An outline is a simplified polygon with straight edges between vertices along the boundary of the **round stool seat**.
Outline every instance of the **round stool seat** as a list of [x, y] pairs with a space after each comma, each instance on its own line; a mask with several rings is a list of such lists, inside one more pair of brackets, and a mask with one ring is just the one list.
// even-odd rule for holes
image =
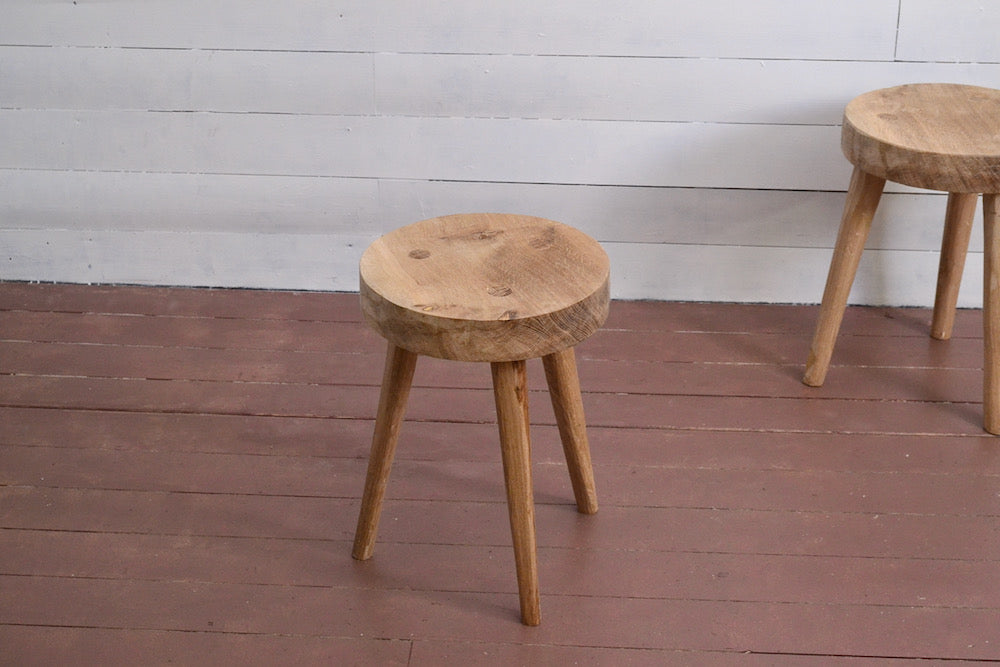
[[957, 84], [911, 84], [873, 91], [856, 97], [845, 108], [842, 131], [842, 150], [849, 161], [869, 174], [888, 180], [916, 187], [959, 193], [1000, 192], [1000, 90]]
[[568, 226], [542, 218], [507, 214], [460, 214], [424, 220], [398, 229], [376, 240], [363, 254], [360, 264], [361, 307], [367, 321], [380, 335], [399, 347], [418, 354], [461, 361], [512, 361], [541, 357], [573, 346], [594, 333], [607, 318], [609, 299], [609, 259], [599, 244], [587, 235]]

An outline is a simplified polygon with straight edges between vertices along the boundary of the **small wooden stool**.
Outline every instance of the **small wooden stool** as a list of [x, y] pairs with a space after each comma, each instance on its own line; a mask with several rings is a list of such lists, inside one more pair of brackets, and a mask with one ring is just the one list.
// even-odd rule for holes
[[361, 305], [366, 321], [389, 342], [368, 470], [353, 550], [354, 558], [364, 560], [372, 556], [383, 498], [418, 354], [447, 359], [491, 363], [496, 408], [523, 624], [536, 625], [540, 623], [525, 360], [541, 356], [579, 512], [591, 514], [598, 510], [573, 346], [592, 335], [606, 320], [609, 303], [609, 260], [601, 247], [587, 235], [560, 223], [521, 215], [471, 214], [428, 219], [396, 230], [375, 241], [363, 254], [360, 265]]
[[873, 91], [853, 99], [845, 109], [841, 143], [843, 152], [854, 168], [803, 382], [814, 387], [823, 384], [856, 271], [886, 179], [915, 187], [949, 192], [931, 334], [934, 338], [945, 340], [951, 336], [957, 298], [979, 192], [984, 194], [984, 392], [984, 430], [1000, 435], [1000, 249], [1000, 90], [951, 84], [915, 84]]

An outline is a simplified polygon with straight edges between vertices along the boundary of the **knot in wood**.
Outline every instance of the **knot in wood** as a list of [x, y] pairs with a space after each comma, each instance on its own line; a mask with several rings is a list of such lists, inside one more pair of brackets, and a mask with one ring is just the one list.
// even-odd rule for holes
[[538, 250], [542, 250], [553, 246], [556, 240], [556, 230], [550, 226], [545, 229], [543, 233], [532, 238], [529, 242], [529, 246]]

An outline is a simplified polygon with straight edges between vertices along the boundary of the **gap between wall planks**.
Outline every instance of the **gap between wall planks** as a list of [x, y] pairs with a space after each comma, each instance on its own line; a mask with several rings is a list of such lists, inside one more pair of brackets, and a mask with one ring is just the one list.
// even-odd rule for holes
[[9, 284], [0, 284], [0, 554], [0, 633], [9, 659], [31, 656], [56, 662], [86, 654], [111, 662], [210, 656], [439, 664], [441, 660], [668, 661], [792, 660], [849, 661], [850, 657], [998, 659], [999, 449], [979, 428], [980, 313], [961, 310], [951, 342], [928, 338], [929, 310], [889, 308], [849, 308], [827, 386], [813, 391], [798, 382], [815, 315], [813, 307], [615, 302], [607, 327], [578, 349], [601, 508], [595, 517], [577, 517], [538, 364], [530, 364], [540, 566], [546, 622], [528, 635], [518, 622], [488, 367], [420, 360], [374, 561], [352, 562], [350, 548], [378, 389], [383, 343], [361, 323], [355, 295], [250, 291]]

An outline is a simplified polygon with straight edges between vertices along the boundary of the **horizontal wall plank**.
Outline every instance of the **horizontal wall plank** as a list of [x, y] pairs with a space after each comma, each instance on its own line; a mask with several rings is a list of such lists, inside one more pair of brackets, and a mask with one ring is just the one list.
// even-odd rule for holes
[[[0, 246], [5, 249], [0, 259], [0, 280], [37, 280], [43, 274], [47, 280], [70, 282], [199, 285], [353, 291], [358, 289], [357, 266], [361, 253], [375, 235], [266, 234], [183, 232], [138, 232], [51, 230], [0, 230]], [[612, 263], [612, 297], [626, 299], [795, 303], [817, 303], [821, 296], [831, 253], [829, 249], [604, 242]], [[851, 304], [927, 306], [932, 305], [938, 256], [933, 251], [870, 250], [863, 256]], [[969, 253], [958, 305], [977, 308], [981, 303], [982, 253]]]
[[0, 44], [338, 51], [390, 51], [445, 53], [509, 53], [575, 55], [614, 55], [881, 60], [892, 60], [899, 0], [845, 0], [835, 3], [804, 3], [793, 0], [759, 0], [749, 12], [743, 0], [712, 0], [682, 4], [629, 0], [610, 4], [599, 0], [540, 2], [513, 0], [509, 2], [435, 0], [405, 7], [391, 2], [296, 0], [276, 5], [266, 0], [226, 0], [206, 5], [195, 0], [149, 0], [139, 9], [123, 3], [45, 3], [19, 2], [5, 8], [5, 20], [0, 26]]
[[340, 291], [356, 291], [358, 287], [357, 268], [361, 253], [378, 234], [349, 236], [302, 234], [266, 234], [202, 232], [147, 232], [31, 230], [0, 230], [0, 280], [37, 280], [40, 275], [54, 282], [142, 284], [266, 288], [297, 285], [296, 289]]
[[994, 87], [1000, 79], [1000, 66], [965, 63], [922, 63], [670, 58], [633, 58], [377, 54], [375, 61], [377, 104], [380, 113], [431, 116], [524, 117], [581, 119], [803, 124], [840, 124], [846, 102], [865, 91], [907, 83], [947, 81]]
[[254, 111], [280, 113], [374, 114], [372, 55], [366, 54], [157, 49], [0, 47], [0, 106], [12, 108]]
[[[832, 248], [844, 201], [843, 192], [628, 187], [326, 178], [118, 172], [0, 171], [0, 218], [7, 229], [53, 229], [87, 231], [173, 231], [314, 234], [379, 234], [420, 219], [461, 212], [486, 211], [521, 212], [566, 222], [605, 242]], [[880, 206], [867, 248], [938, 251], [945, 204], [942, 194], [886, 193]], [[982, 235], [976, 232], [970, 246], [978, 252], [982, 247]]]
[[186, 231], [349, 234], [371, 232], [374, 236], [384, 231], [384, 216], [379, 201], [379, 182], [372, 179], [355, 179], [209, 174], [70, 171], [11, 171], [0, 171], [0, 218], [7, 229], [53, 229], [143, 231]]
[[570, 57], [378, 53], [374, 54], [156, 49], [0, 47], [0, 103], [4, 108], [102, 110], [193, 110], [340, 115], [388, 115], [807, 124], [840, 124], [844, 103], [864, 91], [910, 82], [945, 81], [990, 86], [1000, 80], [1000, 65], [961, 63], [913, 63], [677, 58]]
[[[899, 29], [899, 41], [896, 57], [901, 60], [918, 61], [975, 62], [1000, 63], [1000, 41], [997, 37], [1000, 30], [1000, 3], [977, 0], [900, 0]], [[1000, 81], [993, 79], [992, 87], [1000, 86]]]
[[[436, 182], [389, 180], [379, 183], [385, 218], [391, 228], [421, 219], [458, 212], [479, 211], [513, 211], [533, 214], [572, 224], [603, 242], [833, 248], [844, 202], [844, 192], [543, 185], [538, 184]], [[946, 196], [935, 193], [887, 192], [882, 199], [868, 243], [867, 248], [936, 251], [940, 246]], [[982, 250], [982, 233], [974, 233], [969, 248]]]
[[380, 25], [379, 36], [403, 51], [442, 52], [616, 55], [775, 58], [890, 59], [894, 35], [890, 28], [897, 12], [895, 0], [849, 0], [837, 3], [803, 3], [792, 0], [764, 0], [754, 3], [752, 12], [740, 0], [711, 0], [680, 4], [630, 0], [611, 4], [597, 0], [537, 3], [526, 0], [500, 4], [482, 0], [474, 3], [439, 0], [408, 16], [399, 16]]
[[[666, 300], [795, 303], [817, 303], [821, 298], [831, 251], [817, 249], [753, 248], [722, 246], [696, 246], [605, 243], [612, 262], [612, 291], [618, 298], [631, 299], [653, 298]], [[932, 306], [938, 261], [938, 253], [880, 250], [871, 250], [863, 255], [850, 300], [852, 304], [924, 306]], [[979, 307], [981, 303], [982, 279], [982, 254], [969, 253], [958, 303], [962, 307]]]
[[134, 47], [299, 50], [370, 50], [374, 35], [370, 12], [358, 12], [364, 5], [363, 0], [331, 3], [320, 0], [289, 0], [279, 6], [265, 0], [222, 0], [206, 4], [197, 0], [145, 0], [141, 7], [115, 2], [42, 2], [19, 1], [6, 4], [4, 21], [0, 25], [0, 42], [14, 45], [105, 46]]
[[126, 111], [100, 112], [52, 110], [0, 110], [0, 168], [219, 173], [552, 183], [822, 190], [843, 188], [851, 170], [839, 152], [839, 128], [832, 126], [800, 126], [444, 118], [290, 116], [267, 114], [162, 113]]

